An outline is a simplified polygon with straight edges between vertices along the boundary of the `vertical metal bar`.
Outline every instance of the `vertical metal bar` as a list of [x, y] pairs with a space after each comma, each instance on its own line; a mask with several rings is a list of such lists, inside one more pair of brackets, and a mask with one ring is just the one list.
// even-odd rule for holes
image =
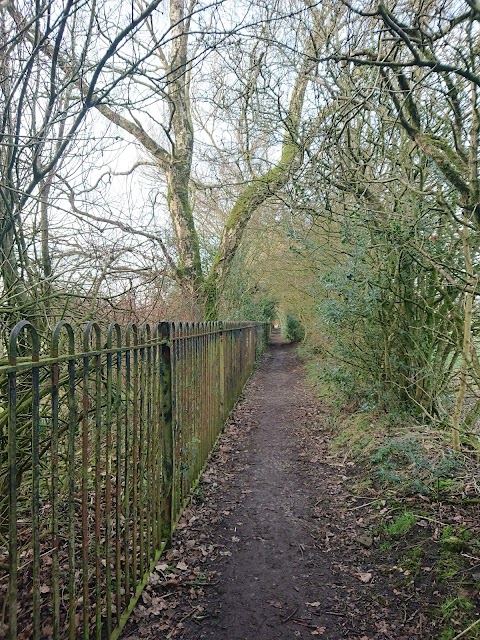
[[122, 358], [120, 349], [122, 345], [121, 330], [119, 326], [115, 324], [114, 329], [116, 336], [116, 344], [117, 350], [115, 354], [116, 381], [115, 390], [116, 438], [116, 458], [115, 463], [116, 469], [115, 492], [115, 597], [116, 615], [115, 617], [118, 624], [121, 613], [121, 588], [122, 582], [121, 559], [121, 530], [122, 508], [121, 490], [122, 486], [122, 444], [123, 440], [122, 427]]
[[182, 323], [181, 358], [181, 401], [180, 412], [181, 418], [179, 422], [179, 428], [181, 451], [181, 471], [180, 475], [181, 481], [181, 501], [178, 508], [182, 509], [185, 497], [186, 465], [186, 446], [188, 442], [188, 426], [186, 418], [187, 416], [187, 407], [186, 398], [187, 384], [186, 365], [187, 359], [186, 355], [187, 349], [187, 341], [186, 336], [188, 327], [187, 323]]
[[[12, 367], [17, 365], [17, 344], [18, 338], [25, 328], [29, 332], [32, 348], [31, 358], [32, 362], [32, 499], [31, 503], [32, 521], [33, 570], [32, 572], [33, 628], [32, 637], [36, 640], [40, 637], [40, 563], [39, 478], [40, 471], [39, 464], [39, 370], [38, 366], [40, 345], [38, 334], [33, 326], [27, 321], [23, 320], [18, 323], [11, 332], [9, 344], [9, 362]], [[9, 384], [9, 425], [8, 442], [9, 452], [8, 456], [9, 474], [9, 620], [10, 638], [16, 638], [17, 632], [18, 569], [17, 528], [17, 467], [16, 458], [17, 454], [16, 437], [17, 418], [16, 409], [17, 398], [16, 394], [17, 384], [16, 371], [8, 374]]]
[[203, 351], [204, 335], [203, 337], [204, 327], [203, 323], [198, 323], [197, 328], [199, 334], [197, 338], [197, 376], [197, 417], [199, 436], [201, 442], [202, 462], [205, 456], [205, 450], [206, 446], [205, 435], [204, 406], [203, 400], [204, 396], [204, 356]]
[[223, 427], [222, 410], [223, 401], [221, 383], [221, 370], [222, 366], [221, 359], [221, 335], [223, 328], [221, 322], [217, 322], [214, 342], [215, 362], [217, 363], [215, 371], [216, 402], [215, 405], [215, 419], [218, 431], [220, 432]]
[[177, 514], [177, 506], [181, 498], [180, 494], [179, 473], [180, 458], [179, 455], [180, 425], [181, 386], [180, 385], [181, 376], [180, 353], [181, 355], [180, 323], [175, 322], [172, 326], [173, 330], [172, 339], [172, 399], [173, 421], [173, 442], [174, 452], [173, 457], [174, 463], [172, 479], [173, 483], [172, 506], [173, 512], [173, 522], [175, 522]]
[[[102, 433], [101, 376], [101, 355], [97, 354], [94, 358], [95, 374], [95, 606], [95, 627], [97, 640], [101, 640], [102, 589], [102, 562], [101, 543], [102, 533], [101, 529], [102, 519], [102, 506], [101, 502], [102, 488], [102, 463], [101, 459]], [[101, 348], [100, 340], [98, 340], [97, 349]]]
[[[131, 451], [131, 445], [133, 418], [132, 402], [135, 402], [135, 397], [132, 401], [131, 390], [131, 380], [132, 376], [131, 365], [131, 357], [137, 337], [137, 328], [135, 324], [129, 324], [126, 331], [125, 374], [125, 425], [124, 448], [124, 518], [125, 516], [123, 549], [124, 561], [124, 576], [125, 602], [128, 607], [132, 594], [130, 583], [131, 573], [131, 565], [133, 568], [133, 559], [130, 563], [130, 556], [132, 548], [132, 539], [130, 536], [130, 520], [131, 516], [130, 501], [130, 483]], [[131, 343], [132, 333], [133, 335], [133, 346]]]
[[40, 401], [39, 378], [39, 339], [36, 330], [30, 325], [29, 330], [32, 341], [32, 360], [33, 364], [32, 375], [32, 469], [32, 519], [33, 541], [33, 574], [32, 579], [33, 601], [33, 640], [39, 640], [41, 636], [40, 623], [41, 598], [40, 587], [40, 461], [39, 457], [40, 435], [40, 416], [39, 409]]
[[235, 330], [233, 329], [233, 325], [231, 325], [229, 333], [229, 353], [228, 364], [229, 386], [229, 411], [232, 406], [232, 397], [234, 393], [234, 379], [233, 375], [234, 367], [234, 346]]
[[[61, 334], [64, 328], [67, 334], [69, 359], [67, 364], [68, 382], [67, 392], [68, 416], [67, 469], [68, 491], [68, 518], [67, 533], [68, 555], [68, 581], [67, 594], [68, 612], [67, 616], [68, 628], [68, 637], [73, 640], [75, 636], [75, 517], [74, 509], [75, 501], [75, 440], [76, 418], [75, 391], [75, 362], [74, 358], [75, 346], [74, 334], [71, 326], [66, 321], [60, 321], [55, 327], [52, 333], [50, 356], [58, 360]], [[52, 384], [51, 394], [52, 414], [52, 456], [51, 465], [52, 487], [52, 618], [52, 638], [56, 640], [60, 637], [60, 603], [59, 530], [58, 495], [59, 474], [58, 467], [59, 427], [59, 393], [60, 367], [58, 361], [52, 364], [51, 378]]]
[[229, 354], [228, 346], [229, 344], [229, 323], [223, 323], [223, 331], [222, 346], [224, 355], [223, 359], [224, 363], [224, 380], [223, 384], [224, 392], [224, 408], [223, 419], [226, 420], [229, 412], [229, 389], [228, 376]]
[[143, 438], [144, 442], [144, 484], [145, 490], [143, 491], [145, 499], [144, 504], [145, 540], [145, 571], [149, 571], [150, 561], [153, 556], [151, 544], [152, 542], [152, 504], [151, 500], [152, 494], [151, 488], [152, 480], [152, 449], [153, 445], [152, 438], [152, 428], [151, 409], [152, 395], [151, 384], [152, 380], [151, 371], [152, 358], [151, 349], [151, 330], [147, 323], [144, 327], [144, 340], [146, 344], [144, 362], [145, 369], [144, 380], [144, 394], [145, 392], [144, 411], [145, 437]]
[[213, 385], [214, 389], [213, 404], [213, 417], [215, 433], [213, 442], [212, 443], [212, 448], [222, 429], [222, 424], [219, 417], [220, 415], [220, 404], [221, 400], [220, 395], [220, 379], [219, 375], [220, 371], [219, 350], [219, 322], [214, 322], [214, 332], [212, 337], [213, 365]]
[[[75, 495], [76, 489], [75, 476], [76, 472], [75, 451], [75, 440], [77, 425], [77, 412], [75, 392], [75, 361], [73, 357], [68, 360], [68, 402], [69, 424], [68, 461], [69, 493], [68, 516], [68, 564], [69, 568], [68, 591], [69, 602], [68, 603], [68, 618], [69, 640], [74, 640], [76, 637], [76, 605], [75, 570], [76, 565], [75, 558], [75, 548], [76, 542], [75, 527], [77, 519], [75, 512]], [[75, 349], [73, 331], [69, 325], [70, 333], [70, 352], [72, 355]]]
[[[16, 412], [17, 396], [17, 378], [16, 371], [8, 372], [8, 409], [9, 413], [8, 428], [8, 433], [9, 509], [8, 513], [9, 527], [9, 581], [8, 594], [9, 616], [9, 631], [11, 640], [16, 639], [17, 635], [18, 567], [17, 526], [17, 445], [16, 441], [17, 427], [17, 416]], [[9, 366], [17, 366], [17, 347], [16, 342], [23, 325], [17, 325], [12, 331], [9, 344]]]
[[161, 346], [160, 344], [161, 340], [160, 325], [158, 322], [154, 327], [153, 338], [154, 345], [152, 355], [152, 419], [154, 427], [153, 432], [153, 452], [152, 507], [154, 511], [152, 542], [153, 548], [156, 552], [160, 549], [162, 540], [161, 531], [161, 453], [162, 431], [160, 375]]
[[[139, 440], [138, 438], [139, 454], [138, 491], [139, 533], [139, 559], [140, 581], [145, 573], [145, 523], [144, 502], [145, 480], [145, 452], [148, 447], [146, 447], [144, 432], [145, 425], [146, 399], [146, 387], [145, 382], [146, 376], [145, 347], [141, 346], [139, 351], [140, 367], [140, 375], [139, 398], [140, 402], [139, 413]], [[144, 343], [145, 336], [144, 327], [141, 327], [140, 342]]]
[[217, 362], [215, 358], [215, 333], [216, 323], [211, 321], [210, 326], [210, 333], [209, 337], [210, 345], [210, 410], [211, 434], [209, 445], [209, 451], [211, 450], [216, 439], [217, 428], [216, 415], [216, 404], [219, 400], [216, 396], [215, 377], [217, 366]]
[[187, 395], [187, 367], [188, 323], [183, 321], [182, 326], [181, 355], [181, 387], [182, 391], [181, 395], [180, 412], [181, 418], [179, 424], [181, 468], [180, 470], [181, 490], [181, 500], [178, 506], [180, 510], [183, 508], [186, 490], [187, 470], [188, 461], [187, 457], [188, 437], [188, 418]]
[[195, 436], [197, 440], [197, 449], [198, 447], [197, 462], [195, 472], [195, 478], [197, 478], [203, 466], [203, 453], [201, 427], [199, 412], [199, 401], [198, 368], [198, 337], [199, 327], [198, 323], [195, 323], [195, 329], [192, 348], [193, 348], [193, 357], [192, 378], [193, 382], [194, 404], [193, 408], [195, 429]]
[[[110, 557], [112, 530], [112, 480], [111, 457], [113, 444], [112, 433], [112, 417], [114, 410], [113, 379], [113, 355], [112, 350], [113, 342], [112, 337], [115, 330], [115, 325], [111, 324], [108, 328], [107, 332], [106, 379], [106, 399], [105, 422], [105, 436], [106, 440], [105, 457], [105, 587], [106, 609], [106, 627], [107, 637], [111, 636], [112, 628], [112, 594], [111, 561]], [[118, 458], [116, 463], [118, 467]]]
[[181, 329], [181, 337], [180, 344], [181, 350], [179, 362], [180, 366], [180, 378], [179, 382], [181, 391], [179, 407], [179, 412], [178, 433], [177, 431], [180, 466], [179, 472], [180, 485], [180, 500], [177, 506], [177, 517], [183, 505], [185, 496], [185, 455], [186, 433], [186, 423], [185, 425], [186, 407], [186, 335], [187, 327], [186, 323], [180, 323]]
[[209, 380], [208, 373], [208, 323], [204, 322], [202, 329], [202, 348], [203, 360], [202, 365], [203, 373], [202, 394], [203, 416], [203, 424], [204, 452], [204, 456], [207, 451], [209, 446], [209, 429], [208, 406], [208, 384]]
[[173, 436], [174, 452], [174, 458], [173, 481], [174, 485], [173, 494], [174, 515], [173, 519], [175, 523], [182, 497], [181, 494], [181, 441], [182, 417], [181, 413], [182, 403], [182, 373], [181, 369], [182, 363], [182, 323], [174, 323], [174, 368], [173, 372], [174, 378], [174, 392], [173, 396], [174, 410]]
[[212, 414], [211, 407], [212, 409], [212, 348], [211, 350], [212, 342], [212, 322], [208, 322], [207, 326], [207, 398], [208, 431], [208, 449], [211, 449], [214, 435], [213, 433]]
[[184, 431], [185, 435], [184, 440], [184, 457], [183, 474], [184, 488], [182, 505], [188, 493], [190, 482], [192, 454], [191, 455], [192, 447], [190, 394], [190, 340], [191, 322], [185, 323], [185, 331], [184, 372], [184, 382], [185, 386], [184, 407]]
[[59, 620], [60, 616], [59, 603], [59, 560], [58, 556], [59, 544], [58, 490], [59, 480], [58, 467], [59, 425], [58, 421], [59, 415], [59, 361], [52, 363], [51, 374], [51, 395], [52, 417], [51, 448], [51, 504], [52, 558], [52, 582], [51, 586], [52, 592], [52, 636], [54, 640], [58, 640], [59, 634]]
[[136, 593], [138, 573], [137, 575], [138, 560], [138, 505], [138, 464], [139, 450], [138, 452], [139, 408], [138, 369], [138, 334], [136, 334], [133, 349], [133, 415], [132, 438], [132, 533], [131, 548], [133, 552], [132, 565], [132, 587], [133, 593]]
[[174, 516], [172, 512], [173, 504], [173, 488], [174, 452], [172, 402], [172, 360], [171, 356], [172, 340], [172, 324], [163, 321], [160, 326], [160, 334], [162, 341], [160, 352], [160, 376], [161, 392], [162, 436], [162, 488], [161, 492], [162, 500], [161, 513], [162, 539], [170, 540]]
[[189, 442], [188, 461], [189, 468], [188, 473], [188, 482], [187, 491], [189, 494], [196, 476], [196, 470], [199, 453], [197, 440], [195, 432], [195, 421], [194, 388], [195, 390], [194, 377], [193, 348], [194, 342], [195, 324], [190, 322], [188, 328], [188, 358], [187, 365], [188, 373], [187, 377], [188, 383], [188, 421], [189, 429], [188, 438]]
[[182, 481], [182, 495], [181, 508], [183, 508], [188, 489], [189, 459], [190, 438], [189, 437], [189, 417], [188, 394], [188, 348], [189, 340], [188, 336], [190, 323], [183, 323], [183, 339], [182, 343], [183, 347], [182, 354], [182, 385], [183, 389], [182, 400], [182, 431], [182, 471], [181, 475]]
[[[121, 611], [121, 586], [122, 582], [121, 563], [121, 496], [122, 476], [121, 472], [122, 448], [122, 423], [121, 414], [122, 398], [121, 349], [122, 345], [121, 330], [118, 324], [112, 322], [107, 329], [107, 349], [113, 351], [107, 355], [107, 396], [106, 429], [107, 444], [106, 459], [106, 507], [105, 511], [106, 527], [105, 534], [106, 590], [107, 637], [110, 637], [113, 628], [112, 601], [112, 588], [110, 550], [114, 547], [115, 587], [115, 618], [118, 622]], [[114, 546], [111, 541], [113, 526], [111, 513], [112, 509], [111, 497], [115, 494], [115, 541]], [[114, 448], [113, 441], [114, 421], [115, 423], [115, 472], [112, 471], [111, 456]], [[112, 490], [112, 479], [115, 475], [115, 491]], [[115, 347], [112, 341], [115, 335]], [[114, 381], [114, 368], [115, 370], [115, 384]]]
[[208, 344], [207, 331], [208, 323], [203, 323], [202, 331], [203, 333], [203, 343], [202, 347], [203, 357], [203, 361], [202, 365], [203, 369], [203, 396], [202, 400], [203, 408], [203, 416], [204, 430], [203, 434], [205, 445], [205, 453], [208, 449], [209, 445], [209, 435], [208, 412], [208, 359], [207, 348]]
[[[17, 560], [18, 551], [17, 546], [17, 463], [16, 459], [17, 455], [16, 444], [16, 371], [8, 373], [9, 412], [8, 441], [9, 496], [9, 587], [8, 592], [9, 614], [9, 629], [12, 640], [17, 637]], [[17, 361], [13, 362], [10, 357], [10, 365], [15, 366]]]
[[[84, 355], [83, 359], [82, 380], [82, 488], [82, 579], [83, 601], [83, 636], [84, 640], [88, 640], [89, 636], [89, 609], [88, 560], [89, 537], [88, 534], [88, 470], [89, 462], [88, 455], [89, 443], [88, 414], [89, 410], [88, 381], [89, 357]], [[87, 341], [88, 348], [84, 350], [89, 351], [89, 346]]]
[[211, 321], [210, 326], [210, 410], [211, 434], [209, 449], [211, 450], [217, 438], [217, 432], [218, 426], [215, 418], [217, 399], [215, 395], [215, 372], [217, 367], [217, 363], [215, 359], [215, 333], [216, 323]]
[[148, 566], [150, 566], [151, 562], [155, 555], [155, 504], [153, 500], [155, 475], [154, 473], [155, 463], [155, 429], [156, 425], [154, 417], [154, 390], [153, 386], [154, 380], [154, 347], [151, 334], [149, 340], [149, 346], [147, 350], [148, 378], [148, 404], [147, 408], [148, 450], [147, 505], [148, 527]]

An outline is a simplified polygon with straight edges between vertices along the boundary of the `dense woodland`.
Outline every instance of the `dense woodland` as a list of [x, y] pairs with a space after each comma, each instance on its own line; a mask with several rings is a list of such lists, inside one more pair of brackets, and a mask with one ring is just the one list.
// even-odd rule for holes
[[280, 315], [330, 362], [327, 375], [347, 393], [379, 406], [395, 404], [433, 424], [453, 427], [453, 446], [459, 449], [459, 426], [469, 435], [479, 412], [480, 366], [476, 351], [479, 196], [478, 165], [479, 125], [479, 8], [474, 0], [456, 2], [417, 0], [359, 3], [336, 0], [323, 2], [121, 1], [11, 2], [3, 2], [0, 11], [2, 119], [1, 124], [1, 323], [6, 330], [22, 317], [31, 320], [45, 332], [63, 317], [79, 323], [87, 319], [271, 319]]
[[[479, 229], [480, 221], [480, 3], [475, 0], [0, 0], [0, 319], [2, 364], [6, 364], [10, 330], [23, 318], [36, 326], [46, 353], [52, 329], [63, 318], [77, 327], [94, 318], [102, 323], [214, 320], [279, 321], [286, 338], [297, 342], [315, 387], [332, 411], [338, 446], [379, 464], [374, 481], [386, 491], [428, 494], [472, 467], [480, 449]], [[7, 464], [6, 375], [0, 374], [0, 464], [2, 513], [5, 517]], [[32, 454], [29, 443], [20, 452], [25, 461]], [[0, 525], [0, 549], [7, 544]]]

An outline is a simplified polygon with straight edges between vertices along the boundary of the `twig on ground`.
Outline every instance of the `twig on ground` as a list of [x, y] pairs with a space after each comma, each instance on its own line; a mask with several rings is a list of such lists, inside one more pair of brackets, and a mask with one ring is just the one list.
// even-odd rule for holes
[[339, 612], [331, 611], [325, 611], [324, 613], [327, 615], [331, 615], [341, 617], [346, 617], [346, 615], [348, 614]]
[[366, 507], [370, 506], [379, 502], [378, 499], [376, 499], [372, 501], [367, 503], [363, 503], [363, 504], [348, 508], [347, 511], [352, 511]]
[[301, 626], [312, 629], [316, 629], [317, 627], [316, 625], [312, 625], [312, 624], [304, 620], [295, 618], [292, 618], [292, 622]]
[[298, 607], [296, 607], [286, 618], [282, 619], [281, 620], [281, 621], [283, 624], [287, 622], [297, 613], [298, 609]]
[[460, 633], [455, 636], [452, 640], [457, 640], [462, 637], [472, 629], [480, 623], [480, 618], [477, 619], [477, 620], [473, 622], [470, 626], [465, 629]]
[[174, 633], [177, 626], [193, 615], [197, 610], [198, 612], [198, 607], [194, 607], [191, 611], [181, 618], [175, 626], [175, 628], [171, 630], [167, 636], [167, 639], [170, 639]]

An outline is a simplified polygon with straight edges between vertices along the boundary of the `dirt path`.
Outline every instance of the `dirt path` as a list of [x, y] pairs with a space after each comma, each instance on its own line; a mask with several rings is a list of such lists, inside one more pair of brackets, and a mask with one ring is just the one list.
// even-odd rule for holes
[[[281, 621], [289, 615], [304, 618], [306, 602], [313, 602], [319, 598], [318, 586], [322, 583], [331, 583], [333, 578], [328, 567], [319, 566], [318, 550], [314, 546], [312, 536], [311, 502], [312, 496], [304, 480], [297, 472], [297, 461], [300, 453], [295, 442], [295, 428], [304, 417], [306, 401], [302, 374], [292, 348], [286, 345], [275, 344], [250, 390], [247, 403], [258, 410], [257, 423], [244, 450], [244, 465], [236, 477], [238, 486], [248, 490], [237, 508], [224, 518], [222, 535], [229, 543], [232, 555], [226, 557], [220, 570], [220, 583], [215, 587], [216, 595], [212, 600], [214, 616], [201, 632], [193, 627], [187, 637], [237, 640], [256, 637], [266, 640], [292, 637], [292, 626]], [[297, 625], [300, 635], [311, 635], [311, 629]], [[236, 489], [232, 487], [233, 501], [239, 500]], [[324, 624], [328, 621], [321, 619], [318, 624]]]
[[352, 638], [371, 640], [423, 637], [417, 619], [409, 625], [410, 610], [398, 607], [394, 591], [375, 579], [367, 519], [362, 517], [362, 502], [350, 495], [351, 477], [345, 464], [328, 456], [324, 435], [319, 427], [326, 420], [323, 410], [306, 386], [304, 372], [292, 347], [276, 339], [249, 385], [244, 399], [234, 413], [227, 431], [197, 493], [197, 504], [188, 509], [178, 529], [173, 548], [160, 565], [127, 629], [126, 637], [184, 638], [188, 640], [276, 640], [322, 636], [329, 639]]

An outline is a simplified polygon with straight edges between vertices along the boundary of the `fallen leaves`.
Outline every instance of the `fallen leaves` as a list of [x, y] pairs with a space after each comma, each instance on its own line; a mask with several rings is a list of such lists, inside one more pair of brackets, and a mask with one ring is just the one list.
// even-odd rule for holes
[[359, 572], [354, 574], [358, 579], [361, 582], [365, 584], [369, 583], [372, 580], [373, 574], [369, 572]]
[[[239, 506], [243, 503], [255, 504], [258, 486], [252, 494], [250, 471], [252, 456], [245, 455], [253, 447], [244, 447], [245, 424], [250, 425], [242, 408], [233, 417], [238, 429], [233, 435], [234, 444], [222, 446], [213, 465], [209, 466], [201, 485], [202, 503], [189, 507], [181, 521], [172, 550], [164, 554], [148, 587], [149, 601], [142, 599], [135, 613], [136, 626], [130, 627], [131, 639], [190, 637], [188, 620], [206, 629], [217, 624], [227, 609], [220, 590], [233, 575], [240, 580], [242, 573], [235, 562], [244, 551], [257, 562], [256, 550], [262, 542], [261, 566], [254, 565], [247, 574], [252, 582], [246, 580], [244, 596], [226, 613], [236, 615], [237, 607], [258, 609], [271, 627], [280, 630], [277, 637], [327, 637], [331, 635], [366, 640], [409, 640], [414, 637], [430, 638], [427, 619], [421, 613], [422, 600], [407, 568], [398, 571], [399, 560], [396, 548], [386, 552], [381, 550], [382, 534], [376, 533], [378, 518], [390, 522], [392, 507], [374, 487], [362, 490], [362, 496], [352, 494], [354, 477], [362, 478], [362, 470], [338, 456], [329, 455], [326, 433], [320, 428], [302, 429], [303, 415], [299, 416], [292, 436], [301, 453], [292, 453], [287, 463], [295, 467], [295, 479], [299, 493], [305, 484], [312, 497], [312, 511], [302, 515], [313, 520], [309, 537], [295, 536], [284, 555], [280, 556], [282, 546], [270, 529], [252, 526], [251, 519]], [[279, 511], [278, 500], [272, 491], [262, 503], [262, 511], [275, 514]], [[426, 554], [416, 577], [425, 584], [433, 579]], [[417, 536], [429, 534], [434, 520], [425, 516], [418, 520]], [[279, 561], [285, 580], [270, 571], [272, 557]], [[437, 544], [443, 530], [438, 524], [433, 537]], [[301, 568], [292, 572], [290, 558], [295, 558]], [[288, 497], [283, 496], [282, 509], [290, 508]], [[442, 596], [437, 590], [430, 595], [434, 601]], [[213, 578], [214, 567], [222, 578]], [[213, 540], [221, 541], [221, 545], [208, 544]], [[260, 456], [260, 443], [254, 454]], [[462, 527], [474, 524], [462, 521]]]

